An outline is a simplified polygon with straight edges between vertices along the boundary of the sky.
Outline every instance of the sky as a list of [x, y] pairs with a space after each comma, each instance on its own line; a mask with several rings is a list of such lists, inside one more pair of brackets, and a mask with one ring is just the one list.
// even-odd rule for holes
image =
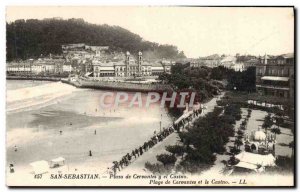
[[194, 58], [215, 54], [227, 54], [234, 55], [237, 53], [243, 54], [262, 55], [266, 54], [275, 55], [294, 52], [294, 14], [292, 8], [242, 7], [243, 8], [231, 7], [159, 7], [108, 7], [87, 6], [81, 7], [45, 7], [32, 6], [20, 7], [6, 7], [6, 21], [9, 22], [19, 19], [39, 19], [56, 17], [60, 17], [64, 19], [73, 18], [82, 18], [89, 23], [100, 24], [117, 25], [127, 29], [139, 35], [145, 40], [155, 42], [162, 44], [171, 44], [177, 46], [179, 50], [183, 50], [187, 57]]

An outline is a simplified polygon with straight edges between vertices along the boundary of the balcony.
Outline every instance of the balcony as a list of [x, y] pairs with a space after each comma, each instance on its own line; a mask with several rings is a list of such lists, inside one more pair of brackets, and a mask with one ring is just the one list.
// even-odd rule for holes
[[286, 91], [290, 90], [290, 88], [286, 86], [272, 85], [258, 84], [255, 86], [258, 88], [276, 89], [279, 90], [288, 90]]

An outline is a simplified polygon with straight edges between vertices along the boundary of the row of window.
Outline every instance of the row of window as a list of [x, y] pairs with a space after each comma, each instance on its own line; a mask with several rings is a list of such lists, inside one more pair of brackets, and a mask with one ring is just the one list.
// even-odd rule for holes
[[[148, 70], [151, 71], [151, 67], [142, 67], [142, 69], [141, 67], [142, 71], [146, 71], [147, 73]], [[125, 71], [125, 67], [120, 67], [122, 68], [117, 67], [116, 69], [117, 73], [119, 71]], [[132, 71], [136, 71], [139, 69], [136, 67], [130, 67], [128, 68]], [[95, 71], [99, 71], [100, 69], [100, 67], [95, 67]]]
[[[267, 69], [265, 73], [266, 73], [266, 75], [281, 76], [289, 76], [291, 68], [290, 70], [278, 69]], [[258, 74], [263, 74], [263, 69], [260, 68], [258, 72]]]

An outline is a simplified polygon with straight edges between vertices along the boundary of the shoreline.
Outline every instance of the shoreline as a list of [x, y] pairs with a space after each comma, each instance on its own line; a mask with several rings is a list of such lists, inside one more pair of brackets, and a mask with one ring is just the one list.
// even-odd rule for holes
[[65, 79], [61, 79], [61, 82], [71, 85], [77, 88], [97, 89], [102, 90], [122, 91], [126, 91], [131, 92], [135, 91], [144, 92], [152, 92], [150, 91], [158, 92], [162, 92], [167, 91], [172, 89], [169, 85], [151, 84], [138, 84], [123, 82], [119, 82], [99, 81], [84, 80], [76, 81], [72, 81], [74, 82]]
[[6, 76], [6, 80], [29, 80], [50, 81], [57, 82], [59, 81], [63, 83], [68, 84], [77, 88], [88, 89], [104, 90], [121, 91], [125, 91], [132, 92], [136, 91], [145, 92], [152, 92], [150, 91], [158, 92], [162, 92], [167, 91], [172, 89], [169, 85], [155, 84], [143, 84], [123, 82], [98, 81], [88, 80], [84, 80], [80, 79], [76, 81], [71, 81], [66, 78], [54, 77], [40, 77], [18, 76]]
[[56, 82], [61, 81], [62, 78], [58, 77], [41, 77], [25, 76], [6, 76], [6, 80], [31, 80], [46, 81], [52, 81]]

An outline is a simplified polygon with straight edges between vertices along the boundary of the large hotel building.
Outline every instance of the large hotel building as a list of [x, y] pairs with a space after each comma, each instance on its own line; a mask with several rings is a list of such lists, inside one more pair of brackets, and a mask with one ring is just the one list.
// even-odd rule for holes
[[134, 77], [151, 76], [155, 76], [164, 73], [171, 73], [171, 62], [164, 61], [158, 62], [160, 63], [155, 62], [150, 64], [149, 62], [143, 60], [142, 53], [143, 52], [139, 52], [136, 59], [134, 56], [133, 56], [128, 52], [127, 52], [124, 60], [116, 61], [103, 62], [100, 60], [94, 60], [93, 63], [93, 76], [96, 77]]
[[278, 56], [269, 56], [265, 55], [265, 56], [259, 59], [259, 63], [256, 66], [256, 87], [257, 91], [262, 93], [265, 95], [270, 95], [285, 98], [290, 98], [294, 97], [294, 54], [285, 54]]

